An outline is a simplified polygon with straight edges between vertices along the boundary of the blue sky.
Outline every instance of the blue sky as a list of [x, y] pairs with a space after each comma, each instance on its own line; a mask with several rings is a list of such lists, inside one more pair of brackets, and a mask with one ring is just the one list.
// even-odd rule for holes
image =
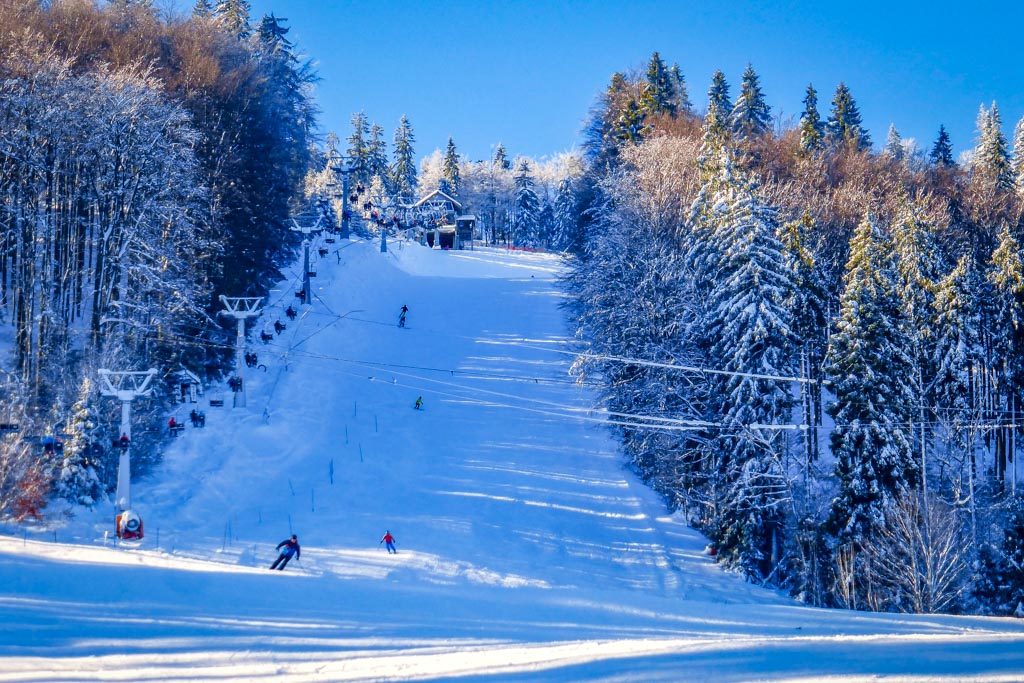
[[383, 126], [389, 143], [402, 114], [408, 115], [417, 138], [416, 153], [421, 156], [442, 147], [451, 134], [460, 152], [472, 159], [486, 158], [499, 140], [511, 154], [545, 157], [574, 148], [588, 110], [616, 70], [642, 69], [655, 49], [669, 63], [678, 61], [690, 88], [691, 99], [703, 111], [712, 72], [723, 69], [735, 98], [745, 64], [753, 63], [774, 113], [798, 119], [805, 87], [812, 82], [819, 92], [819, 107], [825, 117], [836, 86], [842, 80], [851, 88], [876, 147], [883, 143], [890, 123], [924, 147], [930, 147], [941, 123], [949, 129], [957, 154], [973, 145], [978, 105], [997, 100], [1008, 139], [1024, 111], [1024, 67], [1015, 41], [1024, 13], [1017, 3], [785, 2], [552, 2], [412, 1], [250, 0], [254, 22], [267, 11], [288, 18], [292, 36], [317, 65], [323, 80], [318, 86], [322, 130], [348, 135], [350, 114], [361, 109]]

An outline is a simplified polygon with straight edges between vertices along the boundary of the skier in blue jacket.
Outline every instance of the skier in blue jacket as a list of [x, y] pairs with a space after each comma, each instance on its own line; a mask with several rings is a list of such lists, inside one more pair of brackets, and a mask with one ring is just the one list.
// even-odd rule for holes
[[280, 552], [279, 556], [270, 567], [271, 570], [276, 569], [283, 570], [293, 555], [294, 557], [300, 558], [300, 548], [296, 535], [292, 535], [289, 539], [281, 542], [276, 547]]

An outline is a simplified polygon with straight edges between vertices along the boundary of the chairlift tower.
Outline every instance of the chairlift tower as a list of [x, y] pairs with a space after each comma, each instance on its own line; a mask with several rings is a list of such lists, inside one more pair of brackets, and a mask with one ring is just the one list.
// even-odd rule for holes
[[151, 390], [150, 383], [156, 372], [155, 368], [145, 371], [112, 371], [108, 369], [98, 369], [101, 386], [101, 395], [118, 398], [122, 404], [121, 425], [121, 434], [128, 437], [127, 446], [120, 449], [117, 485], [115, 497], [115, 504], [119, 513], [131, 509], [130, 483], [130, 454], [132, 445], [131, 436], [131, 404], [136, 397], [148, 395]]
[[310, 234], [320, 231], [321, 217], [318, 216], [316, 222], [311, 226], [305, 226], [301, 225], [293, 218], [292, 220], [293, 226], [290, 230], [303, 233], [304, 262], [303, 285], [304, 299], [304, 303], [308, 305], [312, 305], [312, 298], [310, 278], [311, 274], [309, 253], [310, 243]]
[[336, 154], [330, 160], [332, 170], [342, 178], [342, 201], [341, 203], [342, 211], [340, 237], [344, 239], [348, 239], [350, 234], [349, 227], [349, 212], [348, 208], [349, 184], [349, 177], [354, 168], [348, 161], [346, 157]]
[[381, 226], [381, 232], [380, 253], [387, 253], [387, 231], [390, 223], [389, 216], [393, 217], [397, 216], [400, 205], [396, 202], [389, 202], [380, 207], [380, 217], [383, 222]]
[[233, 391], [233, 407], [246, 407], [244, 372], [245, 320], [260, 315], [263, 311], [258, 307], [262, 301], [262, 297], [227, 297], [221, 294], [219, 298], [225, 307], [219, 314], [235, 318], [237, 322], [237, 328], [235, 358], [235, 376], [238, 381], [237, 389]]

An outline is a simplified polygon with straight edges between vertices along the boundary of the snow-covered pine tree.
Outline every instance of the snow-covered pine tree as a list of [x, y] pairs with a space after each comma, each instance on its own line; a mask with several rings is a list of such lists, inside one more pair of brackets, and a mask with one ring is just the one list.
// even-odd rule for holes
[[443, 160], [442, 171], [443, 176], [447, 182], [450, 190], [449, 195], [454, 197], [458, 195], [461, 187], [461, 182], [458, 153], [452, 137], [449, 136]]
[[495, 149], [492, 161], [492, 165], [497, 168], [504, 170], [511, 170], [511, 163], [507, 156], [506, 150], [501, 142], [499, 142]]
[[866, 150], [870, 148], [870, 138], [862, 123], [858, 107], [849, 89], [844, 83], [840, 82], [833, 97], [830, 115], [825, 125], [826, 139], [834, 146], [848, 145], [858, 150]]
[[375, 178], [380, 178], [386, 189], [390, 192], [390, 180], [386, 143], [383, 137], [384, 133], [382, 127], [376, 123], [371, 123], [367, 145], [367, 173], [371, 181]]
[[741, 78], [741, 90], [731, 111], [730, 118], [731, 129], [737, 139], [747, 141], [761, 136], [771, 131], [772, 119], [770, 107], [766, 102], [759, 81], [759, 77], [749, 62]]
[[910, 424], [914, 415], [913, 365], [911, 349], [902, 331], [904, 313], [896, 288], [891, 248], [870, 212], [859, 224], [850, 242], [850, 254], [845, 269], [840, 318], [830, 341], [826, 362], [826, 375], [832, 382], [836, 402], [827, 409], [836, 423], [830, 440], [836, 462], [839, 490], [832, 503], [827, 529], [839, 542], [859, 544], [886, 522], [886, 515], [899, 498], [918, 487], [919, 467], [913, 456]]
[[391, 188], [394, 195], [409, 200], [413, 199], [417, 185], [417, 170], [413, 145], [415, 139], [411, 125], [406, 116], [403, 115], [395, 132], [393, 140], [394, 157], [390, 173]]
[[267, 132], [285, 140], [296, 141], [289, 149], [291, 156], [286, 163], [280, 163], [280, 175], [284, 178], [292, 177], [293, 186], [298, 186], [300, 182], [296, 172], [307, 168], [311, 159], [309, 142], [313, 136], [315, 109], [312, 104], [310, 87], [316, 78], [309, 61], [303, 62], [295, 55], [293, 43], [286, 37], [290, 30], [285, 24], [288, 19], [276, 17], [272, 12], [262, 17], [257, 33], [257, 44], [263, 56], [260, 65], [268, 97], [278, 105], [277, 115]]
[[717, 70], [713, 75], [712, 82], [708, 92], [708, 105], [703, 124], [703, 140], [701, 154], [699, 162], [704, 170], [705, 178], [709, 179], [717, 175], [720, 169], [717, 165], [729, 143], [731, 136], [730, 121], [729, 117], [732, 110], [732, 104], [729, 97], [729, 86], [721, 70]]
[[228, 32], [243, 40], [248, 38], [251, 32], [250, 23], [250, 3], [246, 0], [217, 0], [214, 12], [217, 18]]
[[292, 43], [285, 37], [290, 29], [282, 23], [286, 19], [279, 19], [272, 13], [263, 16], [257, 32], [257, 36], [265, 54], [277, 56], [291, 56]]
[[332, 199], [325, 195], [321, 194], [314, 197], [312, 201], [312, 206], [313, 210], [320, 218], [322, 229], [329, 233], [337, 232], [340, 228], [338, 224], [338, 217]]
[[1020, 366], [1022, 358], [1018, 355], [1024, 350], [1024, 339], [1020, 339], [1024, 326], [1024, 261], [1019, 243], [1008, 227], [1004, 225], [998, 236], [998, 244], [990, 258], [987, 279], [994, 289], [996, 317], [993, 333], [996, 343], [997, 358], [1011, 366]]
[[[809, 210], [805, 210], [801, 218], [783, 225], [778, 234], [782, 245], [785, 266], [794, 284], [786, 307], [793, 315], [793, 336], [798, 342], [798, 377], [820, 381], [827, 342], [828, 320], [826, 309], [827, 289], [809, 244], [810, 236], [816, 232], [816, 225]], [[812, 462], [819, 458], [818, 430], [812, 427], [821, 426], [822, 408], [822, 388], [821, 381], [800, 383], [800, 399], [802, 423], [811, 427], [803, 431], [804, 467], [804, 483], [806, 488]]]
[[351, 118], [352, 131], [346, 140], [348, 145], [345, 154], [350, 161], [351, 173], [350, 177], [352, 185], [368, 186], [370, 181], [369, 167], [370, 163], [369, 156], [369, 143], [370, 125], [365, 112], [361, 111], [353, 114]]
[[323, 145], [323, 153], [324, 159], [330, 159], [340, 154], [339, 150], [340, 146], [340, 140], [336, 132], [330, 130], [325, 137]]
[[952, 168], [955, 164], [952, 146], [949, 134], [941, 123], [937, 138], [929, 154], [929, 159], [933, 165], [946, 168]]
[[79, 399], [72, 405], [66, 428], [69, 437], [65, 445], [63, 462], [56, 483], [56, 493], [69, 501], [90, 507], [103, 497], [103, 488], [100, 482], [98, 458], [102, 457], [103, 449], [97, 446], [100, 439], [99, 420], [97, 416], [95, 402], [98, 397], [90, 379], [87, 375], [83, 379]]
[[[389, 195], [383, 178], [379, 175], [373, 175], [367, 187], [365, 197], [374, 207], [383, 207], [388, 203]], [[386, 230], [389, 227], [386, 225], [381, 228]]]
[[[990, 259], [986, 275], [986, 279], [992, 289], [991, 322], [987, 331], [991, 335], [992, 355], [990, 363], [995, 375], [998, 390], [1001, 395], [997, 401], [1003, 411], [1008, 411], [1011, 423], [1015, 423], [1024, 405], [1022, 401], [1024, 390], [1024, 267], [1019, 244], [1012, 234], [1008, 226], [1004, 226], [998, 237], [999, 242]], [[1015, 450], [1016, 432], [1006, 431], [997, 440], [997, 451]], [[1005, 453], [997, 454], [996, 467], [997, 479], [1001, 479], [1008, 465]], [[1009, 457], [1014, 466], [1011, 472], [1016, 473], [1016, 452]], [[1010, 488], [1016, 493], [1016, 477], [1011, 475]]]
[[540, 201], [535, 190], [535, 182], [527, 159], [522, 159], [517, 167], [514, 178], [516, 191], [513, 207], [512, 230], [514, 243], [519, 246], [539, 247], [540, 235], [539, 215], [541, 210]]
[[210, 1], [211, 0], [196, 0], [192, 13], [193, 17], [200, 19], [207, 19], [212, 17], [214, 12], [214, 8]]
[[658, 53], [654, 51], [648, 64], [645, 81], [643, 84], [640, 105], [644, 115], [666, 114], [672, 116], [677, 114], [678, 95], [675, 89], [675, 80]]
[[552, 248], [555, 236], [554, 207], [552, 203], [545, 198], [541, 203], [541, 208], [538, 217], [538, 242], [540, 247], [547, 250]]
[[882, 150], [883, 154], [894, 161], [901, 162], [905, 156], [905, 152], [902, 138], [894, 124], [890, 124], [887, 135], [886, 142]]
[[638, 98], [629, 98], [626, 102], [617, 119], [613, 131], [618, 144], [628, 143], [632, 144], [639, 143], [651, 130], [646, 121], [646, 115]]
[[674, 63], [669, 72], [676, 95], [675, 106], [677, 114], [692, 114], [692, 104], [689, 98], [688, 90], [684, 76], [678, 63]]
[[591, 110], [588, 120], [584, 127], [583, 149], [588, 161], [604, 168], [617, 163], [618, 153], [621, 146], [639, 141], [644, 133], [644, 113], [640, 105], [641, 89], [641, 82], [616, 71], [612, 76], [608, 87]]
[[1002, 124], [997, 104], [993, 102], [991, 108], [987, 109], [981, 104], [977, 120], [977, 127], [979, 135], [972, 159], [972, 175], [979, 180], [987, 187], [997, 190], [1010, 190], [1013, 185], [1010, 162], [1010, 155], [1006, 138], [1001, 129]]
[[1012, 615], [1020, 617], [1024, 610], [1024, 497], [1014, 496], [1009, 502], [1001, 540], [994, 544], [982, 546], [980, 554], [980, 578], [974, 583], [972, 594], [981, 603], [985, 613], [1006, 616]]
[[913, 375], [905, 381], [912, 386], [917, 406], [915, 444], [914, 451], [920, 462], [923, 488], [927, 475], [927, 455], [930, 449], [924, 409], [925, 388], [932, 383], [935, 373], [933, 349], [936, 342], [933, 332], [933, 304], [940, 271], [939, 254], [933, 227], [920, 201], [904, 198], [892, 227], [893, 245], [897, 260], [895, 286], [904, 311], [903, 335], [910, 343], [913, 361]]
[[791, 376], [796, 339], [793, 334], [791, 312], [787, 307], [795, 285], [783, 257], [783, 246], [776, 236], [778, 230], [777, 211], [762, 200], [752, 182], [738, 174], [727, 156], [723, 161], [718, 181], [711, 188], [708, 235], [718, 243], [714, 283], [707, 293], [706, 311], [702, 324], [708, 343], [707, 364], [736, 374], [715, 376], [710, 382], [708, 420], [724, 425], [709, 443], [719, 472], [718, 513], [710, 531], [722, 557], [739, 564], [750, 577], [762, 580], [771, 574], [778, 559], [784, 504], [789, 498], [789, 486], [783, 462], [787, 448], [783, 431], [764, 426], [790, 424], [793, 401], [788, 382], [762, 377], [766, 375]]
[[1022, 117], [1015, 126], [1013, 140], [1013, 149], [1011, 167], [1011, 172], [1015, 191], [1020, 198], [1024, 199], [1024, 117]]
[[697, 161], [702, 185], [691, 211], [691, 223], [699, 233], [702, 229], [702, 223], [696, 219], [698, 214], [706, 214], [711, 206], [705, 202], [715, 193], [710, 189], [719, 182], [723, 163], [734, 156], [731, 141], [730, 117], [732, 106], [729, 96], [729, 86], [721, 70], [715, 70], [708, 93], [708, 104], [702, 127], [702, 139], [700, 151]]
[[579, 241], [577, 230], [576, 197], [571, 176], [567, 176], [559, 182], [553, 212], [553, 220], [554, 228], [553, 247], [558, 250], [566, 250]]
[[[937, 284], [934, 299], [934, 318], [931, 326], [934, 330], [935, 340], [932, 346], [936, 371], [931, 393], [936, 415], [944, 433], [945, 446], [942, 450], [949, 458], [942, 470], [958, 473], [954, 477], [966, 482], [972, 479], [975, 466], [973, 449], [977, 446], [977, 425], [982, 417], [975, 392], [977, 385], [975, 374], [984, 366], [984, 350], [982, 344], [978, 294], [982, 289], [979, 275], [971, 257], [964, 255], [953, 270]], [[972, 499], [969, 503], [971, 510], [975, 510], [975, 503]]]
[[823, 147], [824, 135], [824, 126], [821, 121], [817, 105], [818, 100], [817, 93], [812, 84], [808, 84], [803, 102], [805, 107], [799, 123], [800, 139], [800, 150], [805, 153], [810, 153]]

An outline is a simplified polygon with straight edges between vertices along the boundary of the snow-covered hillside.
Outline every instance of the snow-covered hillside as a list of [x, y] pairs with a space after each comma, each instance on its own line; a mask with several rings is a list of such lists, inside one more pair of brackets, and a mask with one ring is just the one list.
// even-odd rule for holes
[[[172, 445], [160, 470], [133, 485], [132, 498], [148, 532], [140, 547], [117, 546], [104, 537], [112, 531], [113, 507], [83, 513], [43, 531], [7, 527], [0, 543], [0, 681], [338, 681], [365, 680], [726, 681], [775, 680], [1018, 681], [1024, 679], [1024, 625], [1017, 620], [885, 615], [809, 609], [722, 572], [703, 551], [704, 542], [625, 469], [588, 393], [566, 375], [571, 361], [552, 256], [488, 249], [448, 253], [397, 242], [383, 255], [376, 245], [354, 241], [332, 246], [317, 267], [314, 302], [293, 322], [284, 318], [298, 281], [280, 283], [251, 337], [280, 319], [288, 328], [268, 344], [253, 343], [262, 367], [247, 374], [248, 407], [209, 408], [209, 398], [232, 399], [226, 390], [206, 391], [206, 428], [188, 428]], [[277, 542], [298, 533], [303, 555], [283, 572], [268, 571]], [[396, 536], [399, 553], [389, 556], [378, 542], [387, 529]], [[410, 307], [407, 329], [395, 325], [402, 304]], [[176, 416], [187, 423], [189, 405]]]

